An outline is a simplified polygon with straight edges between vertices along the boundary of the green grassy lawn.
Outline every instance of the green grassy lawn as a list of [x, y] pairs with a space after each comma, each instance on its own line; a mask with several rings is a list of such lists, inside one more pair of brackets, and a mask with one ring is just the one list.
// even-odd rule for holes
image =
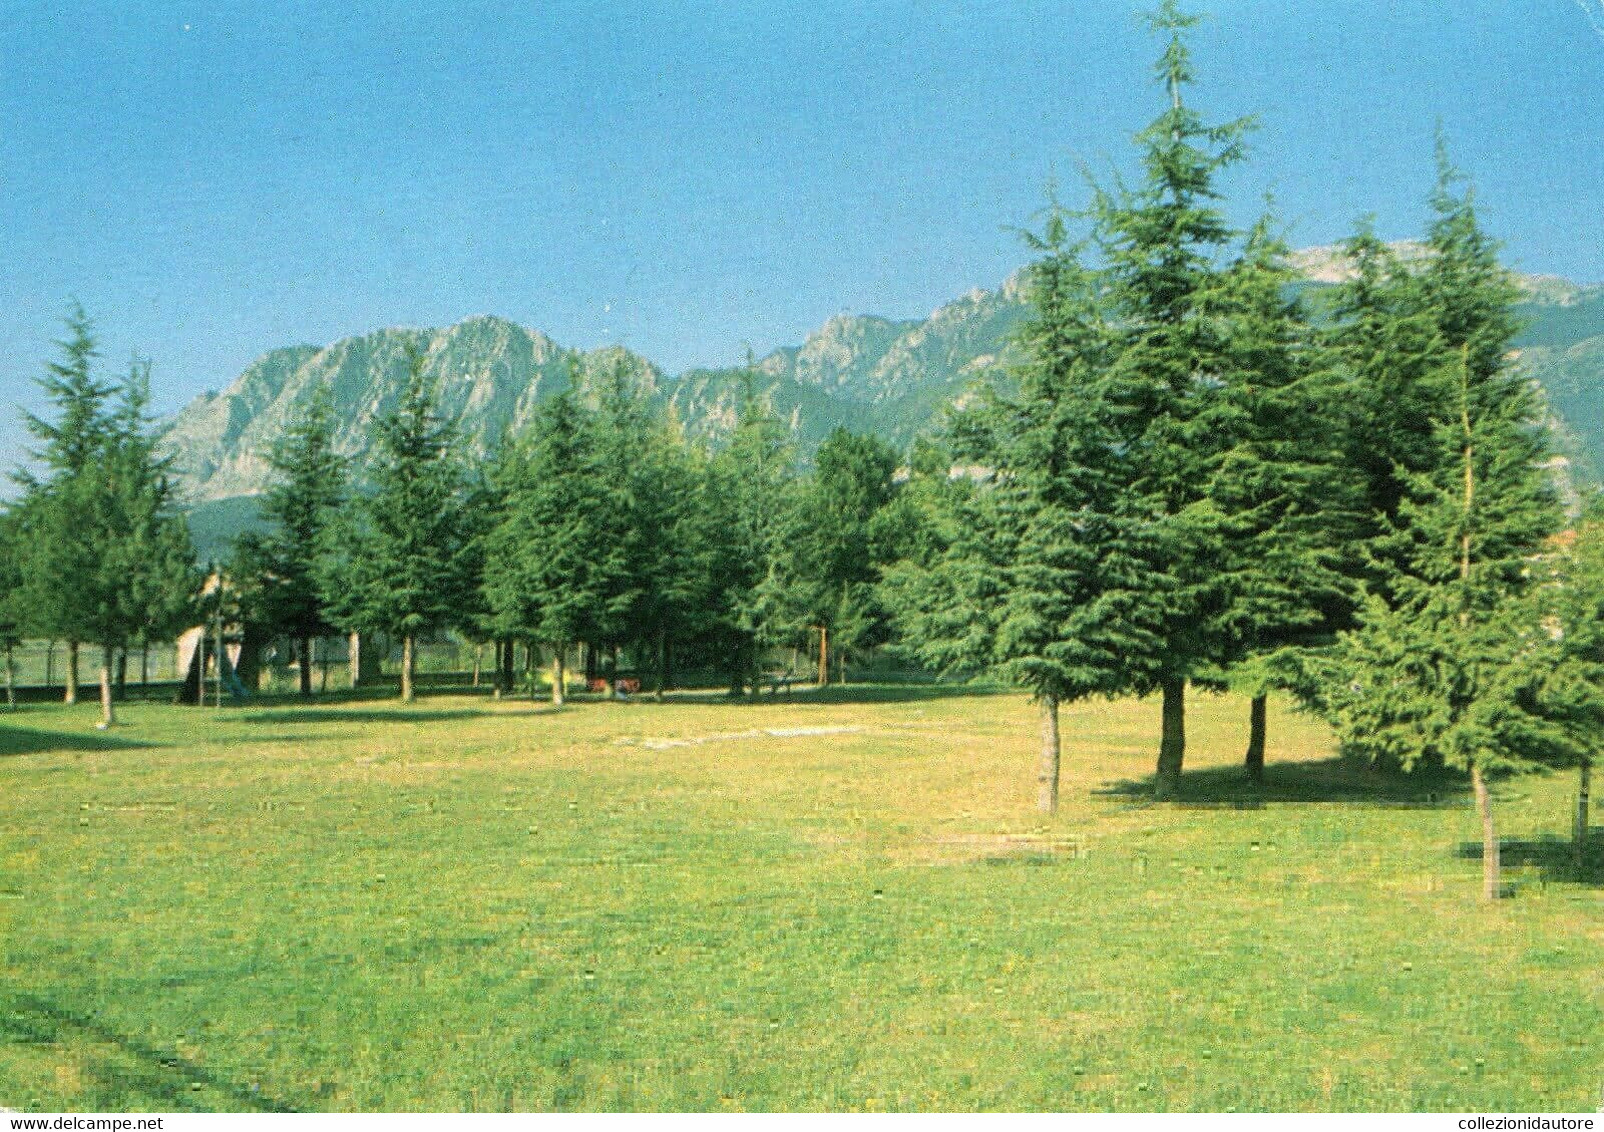
[[134, 703], [110, 738], [93, 732], [94, 708], [27, 707], [0, 725], [0, 1107], [65, 1109], [1260, 1109], [1593, 1110], [1604, 1080], [1604, 870], [1565, 868], [1571, 777], [1504, 784], [1497, 814], [1513, 848], [1516, 897], [1492, 908], [1478, 903], [1477, 818], [1458, 786], [1402, 783], [1340, 764], [1323, 726], [1273, 708], [1268, 804], [1246, 807], [1233, 769], [1245, 738], [1245, 701], [1194, 696], [1183, 804], [1151, 807], [1138, 795], [1156, 748], [1157, 702], [1089, 705], [1066, 711], [1063, 812], [1045, 823], [1033, 810], [1037, 715], [1023, 697], [867, 688], [853, 700], [798, 693], [790, 702], [579, 703], [557, 714], [530, 703], [438, 696], [408, 709], [383, 702], [186, 709]]

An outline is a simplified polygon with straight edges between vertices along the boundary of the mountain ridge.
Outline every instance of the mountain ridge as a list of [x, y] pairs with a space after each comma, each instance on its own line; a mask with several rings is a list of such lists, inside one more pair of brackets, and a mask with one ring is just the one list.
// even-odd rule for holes
[[[487, 313], [442, 328], [385, 328], [319, 345], [284, 346], [264, 353], [221, 392], [202, 394], [172, 418], [164, 434], [188, 502], [203, 505], [258, 494], [268, 482], [271, 447], [317, 386], [327, 384], [335, 399], [336, 450], [351, 460], [360, 479], [371, 455], [372, 423], [395, 404], [404, 382], [409, 348], [418, 351], [438, 389], [443, 416], [457, 423], [468, 455], [482, 458], [506, 434], [526, 427], [541, 401], [570, 386], [572, 372], [582, 386], [619, 363], [697, 438], [717, 438], [732, 425], [745, 367], [696, 367], [670, 378], [646, 358], [616, 345], [584, 351], [560, 345], [544, 333]], [[778, 348], [755, 361], [756, 387], [791, 428], [800, 447], [807, 452], [840, 423], [904, 446], [936, 423], [942, 410], [978, 378], [1010, 362], [1013, 332], [1028, 313], [1021, 267], [993, 291], [977, 288], [936, 308], [923, 320], [845, 313], [833, 315], [797, 345]], [[1604, 286], [1581, 285], [1551, 276], [1520, 276], [1523, 330], [1514, 343], [1516, 364], [1545, 390], [1562, 450], [1586, 479], [1604, 464]], [[1293, 253], [1308, 287], [1319, 291], [1344, 278], [1341, 247], [1335, 245]], [[1394, 245], [1407, 263], [1424, 255], [1417, 241]]]

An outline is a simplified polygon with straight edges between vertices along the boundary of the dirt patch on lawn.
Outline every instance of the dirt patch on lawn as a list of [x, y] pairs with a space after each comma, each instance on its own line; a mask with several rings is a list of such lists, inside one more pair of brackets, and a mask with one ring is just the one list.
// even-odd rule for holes
[[1087, 839], [1073, 834], [1021, 832], [951, 834], [921, 839], [906, 846], [906, 857], [912, 863], [931, 865], [953, 865], [982, 863], [1003, 865], [1048, 864], [1084, 858], [1089, 850]]
[[867, 729], [857, 726], [811, 726], [807, 727], [777, 727], [679, 737], [621, 737], [613, 740], [614, 745], [632, 745], [651, 750], [662, 750], [703, 745], [710, 743], [820, 736], [844, 734], [862, 734]]

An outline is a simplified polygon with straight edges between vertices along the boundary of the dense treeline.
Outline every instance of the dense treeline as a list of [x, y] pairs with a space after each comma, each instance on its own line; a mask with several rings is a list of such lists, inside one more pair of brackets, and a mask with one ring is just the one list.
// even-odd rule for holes
[[[316, 397], [270, 458], [278, 479], [263, 501], [264, 530], [241, 539], [226, 574], [246, 641], [294, 640], [308, 695], [311, 640], [330, 633], [383, 633], [402, 642], [401, 696], [413, 698], [416, 639], [445, 629], [495, 646], [497, 685], [513, 693], [520, 648], [531, 695], [537, 657], [550, 662], [549, 696], [562, 705], [572, 656], [613, 695], [624, 662], [660, 696], [685, 666], [719, 666], [735, 696], [805, 673], [824, 683], [867, 649], [883, 645], [942, 674], [1000, 673], [1032, 693], [1042, 713], [1039, 805], [1057, 806], [1060, 705], [1092, 697], [1158, 695], [1161, 721], [1154, 794], [1173, 797], [1184, 769], [1187, 688], [1236, 688], [1248, 694], [1244, 778], [1259, 786], [1266, 770], [1265, 696], [1279, 688], [1330, 720], [1347, 749], [1407, 770], [1423, 764], [1468, 772], [1482, 813], [1488, 895], [1500, 884], [1488, 776], [1540, 767], [1581, 766], [1585, 786], [1604, 722], [1604, 538], [1585, 521], [1566, 536], [1539, 398], [1508, 366], [1516, 292], [1476, 216], [1473, 195], [1440, 146], [1425, 258], [1406, 265], [1363, 226], [1345, 245], [1354, 273], [1317, 317], [1300, 303], [1273, 215], [1240, 232], [1226, 221], [1218, 176], [1244, 159], [1251, 120], [1209, 125], [1188, 105], [1190, 19], [1167, 0], [1151, 22], [1162, 38], [1162, 111], [1136, 139], [1143, 177], [1094, 190], [1089, 209], [1074, 215], [1052, 200], [1036, 235], [1020, 363], [953, 409], [944, 434], [901, 454], [875, 438], [837, 429], [804, 466], [785, 426], [748, 382], [722, 446], [693, 444], [626, 365], [569, 384], [481, 468], [463, 461], [415, 356], [402, 402], [378, 424], [378, 464], [362, 489], [347, 483], [326, 396]], [[96, 382], [89, 321], [77, 310], [45, 383], [57, 419], [29, 418], [41, 470], [5, 517], [0, 644], [31, 634], [100, 647], [104, 723], [112, 722], [111, 667], [116, 649], [164, 636], [194, 617], [198, 583], [167, 471], [145, 416], [145, 371], [139, 364], [119, 388]]]

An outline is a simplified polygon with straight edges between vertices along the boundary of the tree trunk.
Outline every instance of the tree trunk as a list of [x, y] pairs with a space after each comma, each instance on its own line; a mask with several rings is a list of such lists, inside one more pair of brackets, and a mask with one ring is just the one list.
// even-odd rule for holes
[[126, 648], [117, 650], [116, 661], [115, 684], [115, 693], [118, 700], [126, 701], [126, 684], [128, 661]]
[[817, 686], [822, 688], [828, 686], [829, 678], [828, 627], [822, 624], [819, 628], [820, 632], [819, 659], [817, 679]]
[[1267, 696], [1261, 694], [1253, 697], [1250, 708], [1250, 735], [1245, 757], [1245, 767], [1250, 783], [1257, 789], [1262, 789], [1264, 782], [1266, 731]]
[[1172, 799], [1177, 793], [1184, 758], [1185, 736], [1184, 731], [1186, 683], [1184, 679], [1170, 678], [1162, 683], [1162, 733], [1155, 780], [1155, 799]]
[[140, 678], [141, 685], [149, 684], [149, 643], [147, 641], [142, 643]]
[[666, 630], [660, 628], [658, 633], [657, 648], [657, 669], [656, 686], [654, 692], [654, 699], [659, 703], [663, 702], [668, 683], [668, 636]]
[[76, 704], [78, 697], [78, 673], [79, 642], [69, 640], [66, 680], [63, 703], [69, 705]]
[[1583, 761], [1579, 770], [1579, 785], [1575, 817], [1574, 842], [1574, 849], [1577, 865], [1581, 866], [1585, 861], [1590, 821], [1590, 792], [1591, 764]]
[[353, 643], [352, 660], [352, 687], [370, 686], [384, 679], [384, 660], [390, 644], [389, 639], [385, 638], [386, 649], [379, 649], [379, 635], [352, 633], [351, 638]]
[[562, 707], [565, 701], [565, 687], [567, 675], [565, 665], [566, 642], [559, 641], [553, 649], [551, 703], [557, 707]]
[[409, 633], [403, 637], [403, 651], [401, 681], [401, 698], [403, 703], [411, 703], [414, 699], [414, 663], [415, 655], [414, 636]]
[[114, 663], [114, 647], [105, 644], [102, 649], [102, 658], [99, 675], [100, 703], [103, 718], [97, 727], [102, 730], [109, 728], [115, 724], [113, 697]]
[[1042, 724], [1042, 741], [1038, 769], [1038, 809], [1047, 814], [1056, 812], [1058, 801], [1061, 753], [1058, 712], [1059, 708], [1057, 697], [1043, 696], [1041, 700]]
[[221, 583], [219, 583], [218, 595], [219, 599], [215, 623], [214, 663], [216, 676], [215, 687], [215, 707], [220, 709], [222, 704], [223, 688], [224, 640]]
[[597, 678], [597, 659], [596, 650], [590, 642], [584, 642], [582, 660], [584, 672], [584, 678], [587, 689], [592, 681]]
[[1483, 899], [1496, 902], [1502, 896], [1500, 845], [1496, 834], [1489, 791], [1479, 765], [1473, 764], [1471, 768], [1472, 785], [1481, 819], [1483, 846]]
[[480, 682], [481, 660], [482, 656], [482, 641], [475, 644], [472, 672], [472, 677], [471, 686], [476, 689], [480, 686]]
[[618, 660], [619, 650], [617, 645], [611, 645], [608, 650], [608, 673], [604, 695], [606, 699], [612, 700], [618, 697]]
[[261, 652], [263, 643], [261, 639], [261, 629], [247, 625], [242, 626], [240, 650], [234, 668], [234, 675], [247, 693], [254, 694], [260, 691], [261, 678]]
[[303, 635], [297, 639], [299, 678], [299, 694], [304, 698], [309, 698], [312, 693], [312, 676], [311, 641], [309, 636]]
[[14, 647], [8, 644], [5, 651], [5, 669], [7, 705], [10, 710], [16, 710]]
[[53, 640], [47, 644], [46, 665], [45, 685], [47, 689], [53, 686], [53, 659], [56, 642]]

